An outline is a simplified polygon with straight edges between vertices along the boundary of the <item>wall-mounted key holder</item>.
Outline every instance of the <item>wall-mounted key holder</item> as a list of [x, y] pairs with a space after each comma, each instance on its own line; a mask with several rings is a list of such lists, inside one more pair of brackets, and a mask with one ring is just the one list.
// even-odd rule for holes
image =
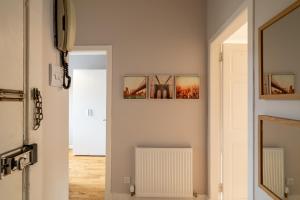
[[33, 88], [32, 91], [32, 96], [34, 103], [34, 110], [33, 115], [34, 121], [33, 128], [34, 130], [38, 130], [41, 124], [42, 119], [43, 121], [43, 116], [42, 99], [41, 92], [37, 89], [39, 88]]
[[38, 151], [37, 144], [33, 144], [31, 145], [27, 145], [2, 154], [0, 156], [0, 180], [4, 178], [4, 177], [14, 173], [16, 171], [21, 171], [27, 167], [34, 164], [38, 162]]

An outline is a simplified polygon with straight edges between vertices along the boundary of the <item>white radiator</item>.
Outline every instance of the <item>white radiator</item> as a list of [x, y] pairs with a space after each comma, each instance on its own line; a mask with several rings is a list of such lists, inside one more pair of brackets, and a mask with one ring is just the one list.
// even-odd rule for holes
[[135, 148], [135, 175], [136, 197], [156, 197], [189, 198], [193, 196], [193, 161], [192, 148]]
[[284, 198], [285, 180], [284, 182], [285, 177], [284, 172], [284, 152], [283, 148], [263, 148], [263, 184], [274, 193], [278, 196], [283, 199]]

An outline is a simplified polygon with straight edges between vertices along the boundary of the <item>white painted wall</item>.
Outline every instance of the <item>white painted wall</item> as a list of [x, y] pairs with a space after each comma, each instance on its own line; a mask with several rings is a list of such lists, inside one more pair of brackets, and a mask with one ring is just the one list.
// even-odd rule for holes
[[212, 38], [220, 29], [221, 26], [225, 24], [225, 23], [233, 14], [245, 1], [246, 0], [207, 0], [207, 12], [208, 16], [207, 21], [207, 33], [208, 39]]
[[[146, 1], [135, 0], [132, 6], [128, 6], [128, 2], [119, 1], [115, 2], [99, 2], [94, 0], [87, 4], [83, 2], [81, 19], [83, 24], [78, 33], [83, 37], [76, 42], [80, 44], [112, 44], [117, 51], [114, 60], [116, 67], [114, 74], [114, 109], [116, 123], [122, 125], [113, 127], [114, 145], [123, 147], [114, 149], [113, 155], [117, 155], [113, 166], [115, 175], [114, 180], [115, 191], [128, 192], [127, 186], [122, 184], [121, 177], [133, 173], [129, 160], [132, 160], [132, 149], [135, 144], [140, 144], [172, 146], [181, 146], [192, 145], [196, 151], [195, 156], [195, 189], [201, 193], [206, 193], [206, 82], [205, 57], [206, 53], [205, 46], [205, 1], [192, 0], [186, 1], [176, 0], [161, 1], [157, 4]], [[68, 91], [48, 86], [48, 69], [50, 63], [59, 65], [60, 61], [58, 53], [54, 47], [53, 32], [53, 0], [30, 0], [30, 46], [31, 50], [30, 54], [31, 86], [41, 87], [44, 101], [44, 119], [42, 127], [39, 132], [30, 132], [31, 141], [40, 143], [40, 162], [31, 168], [31, 183], [30, 190], [31, 200], [68, 200], [68, 194]], [[121, 98], [122, 75], [126, 73], [170, 73], [170, 69], [174, 73], [198, 73], [202, 76], [201, 100], [197, 102], [174, 101], [173, 103], [159, 102], [152, 102], [147, 108], [147, 115], [140, 116], [139, 110], [145, 109], [145, 102], [124, 102]], [[124, 122], [122, 117], [133, 110], [130, 108], [136, 108], [130, 118], [132, 123], [144, 121], [136, 131], [135, 139], [129, 144], [123, 145], [122, 139], [130, 138], [133, 129]], [[155, 119], [158, 110], [163, 110], [164, 118], [172, 116], [167, 125]], [[146, 124], [147, 120], [154, 120], [157, 126], [151, 129], [152, 124]], [[146, 28], [141, 32], [135, 29], [140, 25]], [[157, 135], [164, 136], [157, 144]], [[93, 23], [85, 23], [89, 18], [94, 19]], [[145, 19], [145, 12], [140, 12], [142, 8], [148, 12]], [[148, 7], [157, 11], [155, 15]], [[93, 16], [97, 14], [101, 15], [99, 19]], [[109, 18], [101, 18], [104, 13]], [[129, 135], [124, 135], [124, 127]], [[129, 23], [129, 27], [125, 25], [124, 20]], [[143, 137], [138, 136], [145, 130]], [[122, 170], [116, 170], [120, 167], [119, 162], [122, 166]], [[102, 3], [109, 3], [103, 8]], [[123, 115], [119, 118], [120, 109]], [[183, 119], [185, 126], [180, 125]], [[102, 22], [107, 28], [101, 27]], [[92, 31], [95, 27], [99, 31]], [[84, 10], [91, 5], [90, 9]], [[136, 24], [138, 18], [140, 22]]]
[[[30, 56], [31, 86], [37, 86], [43, 88], [45, 118], [42, 129], [38, 132], [30, 132], [31, 142], [37, 142], [44, 147], [40, 149], [40, 162], [31, 168], [31, 172], [30, 177], [31, 181], [30, 192], [31, 200], [52, 200], [56, 199], [63, 200], [68, 200], [68, 178], [66, 173], [68, 169], [67, 161], [68, 157], [68, 101], [67, 92], [56, 88], [50, 88], [48, 85], [48, 67], [49, 63], [59, 64], [59, 58], [53, 44], [52, 16], [53, 12], [53, 4], [52, 0], [30, 0], [30, 29], [30, 50], [31, 48]], [[255, 107], [256, 112], [255, 117], [259, 114], [269, 114], [298, 119], [300, 118], [300, 114], [299, 109], [300, 105], [299, 101], [266, 101], [258, 99], [258, 51], [257, 28], [275, 14], [294, 0], [256, 0], [255, 14], [256, 18], [255, 28], [255, 70], [256, 74], [255, 83]], [[244, 1], [240, 0], [208, 0], [208, 38], [215, 34], [222, 25]], [[123, 59], [115, 59], [118, 65], [122, 61], [122, 66], [129, 66], [133, 64], [139, 66], [135, 59], [130, 62], [127, 56], [122, 56], [119, 51], [128, 51], [122, 44], [126, 43], [126, 38], [121, 41], [115, 41], [108, 36], [105, 42], [99, 39], [98, 31], [91, 37], [85, 36], [77, 42], [82, 44], [111, 42], [115, 44], [117, 51]], [[198, 71], [198, 67], [203, 65], [204, 61], [199, 61], [196, 55], [196, 62], [191, 62], [191, 53], [187, 53], [185, 59], [175, 60], [169, 63], [162, 61], [162, 67], [177, 65], [178, 67], [177, 72], [182, 72], [182, 66], [187, 66], [187, 63], [196, 67], [186, 70], [192, 73]], [[206, 54], [202, 47], [198, 49], [198, 41], [202, 41], [201, 37], [195, 41], [183, 40], [184, 43], [178, 43], [180, 47], [188, 42], [193, 48], [186, 48], [187, 52], [195, 52], [195, 55]], [[191, 127], [195, 127], [195, 136], [183, 134], [185, 139], [187, 137], [194, 141], [197, 140], [205, 141], [205, 136], [199, 136], [199, 133], [204, 134], [205, 129], [200, 129], [201, 125], [205, 126], [205, 122], [198, 125], [190, 123]], [[113, 96], [120, 101], [118, 93], [122, 89], [117, 85], [122, 82], [118, 80], [124, 72], [132, 72], [131, 68], [121, 70], [115, 76], [117, 92]], [[255, 194], [256, 200], [270, 199], [257, 187], [257, 180], [255, 180]], [[173, 106], [180, 106], [187, 109], [197, 110], [197, 113], [203, 109], [202, 106], [185, 105], [177, 101]], [[169, 72], [168, 68], [156, 68], [150, 69], [158, 64], [156, 61], [148, 64], [149, 68], [148, 73], [154, 70], [162, 72]], [[196, 119], [204, 119], [204, 115], [188, 112], [182, 113], [183, 117], [193, 116]], [[115, 183], [116, 188], [122, 188], [121, 183], [119, 179], [124, 171], [116, 176]], [[199, 150], [206, 153], [204, 144], [202, 143], [196, 145]], [[138, 48], [130, 54], [135, 58], [137, 54], [139, 55], [140, 49]], [[124, 159], [130, 158], [130, 147], [126, 147], [128, 153], [125, 154]], [[201, 191], [205, 192], [206, 177], [204, 181], [198, 184], [203, 186]], [[155, 52], [157, 45], [154, 45], [148, 52]], [[133, 106], [143, 108], [140, 101]], [[197, 35], [202, 35], [201, 29], [196, 29]], [[153, 57], [160, 58], [162, 50]], [[174, 107], [170, 106], [166, 112], [172, 112]], [[255, 136], [257, 139], [257, 122], [255, 128]], [[126, 165], [125, 174], [131, 170]], [[170, 53], [170, 58], [174, 58], [175, 53]], [[118, 110], [121, 106], [116, 106], [113, 110]], [[160, 108], [164, 108], [165, 104], [161, 103]], [[205, 74], [205, 70], [200, 70], [201, 74]], [[116, 148], [114, 153], [121, 153]], [[82, 13], [87, 13], [84, 11], [86, 7], [83, 7]], [[200, 169], [205, 169], [205, 166], [201, 165]], [[85, 14], [83, 21], [88, 18]], [[200, 104], [206, 106], [205, 101]], [[188, 14], [183, 12], [182, 17]], [[161, 12], [164, 17], [166, 12]], [[190, 19], [195, 19], [193, 14]], [[176, 52], [178, 49], [171, 47]], [[183, 55], [181, 50], [178, 55]], [[150, 135], [154, 132], [146, 132]], [[177, 21], [171, 18], [172, 22]], [[133, 45], [129, 41], [128, 45]], [[205, 157], [200, 160], [205, 161]], [[257, 176], [257, 166], [255, 166]], [[108, 12], [112, 12], [110, 8]], [[153, 43], [157, 44], [157, 40]], [[172, 115], [176, 115], [175, 111]], [[175, 140], [172, 144], [176, 144]]]
[[[60, 58], [58, 52], [55, 48], [54, 44], [53, 29], [53, 0], [35, 0], [42, 2], [42, 8], [38, 8], [38, 10], [32, 9], [32, 13], [39, 12], [36, 18], [43, 18], [39, 23], [39, 28], [42, 29], [42, 39], [40, 43], [34, 37], [33, 40], [37, 45], [41, 45], [42, 49], [42, 54], [31, 55], [43, 60], [38, 67], [43, 69], [42, 79], [43, 81], [43, 104], [44, 108], [43, 135], [43, 153], [42, 155], [44, 159], [43, 166], [43, 178], [44, 189], [42, 193], [43, 197], [37, 200], [68, 200], [68, 121], [68, 91], [52, 87], [49, 86], [49, 75], [48, 71], [50, 62], [60, 66]], [[34, 28], [32, 32], [36, 31]]]
[[[113, 51], [112, 120], [112, 174], [112, 193], [129, 193], [129, 185], [123, 183], [123, 177], [129, 176], [134, 178], [134, 146], [170, 147], [181, 147], [192, 146], [194, 151], [194, 190], [201, 194], [207, 194], [207, 163], [206, 128], [207, 124], [206, 65], [206, 4], [206, 0], [160, 0], [156, 1], [142, 0], [116, 0], [112, 1], [100, 0], [89, 0], [88, 2], [80, 0], [74, 0], [78, 20], [76, 45], [112, 45]], [[154, 74], [152, 73], [173, 74], [199, 74], [201, 78], [200, 99], [195, 101], [183, 100], [161, 101], [137, 100], [124, 100], [122, 96], [123, 76], [127, 74]]]

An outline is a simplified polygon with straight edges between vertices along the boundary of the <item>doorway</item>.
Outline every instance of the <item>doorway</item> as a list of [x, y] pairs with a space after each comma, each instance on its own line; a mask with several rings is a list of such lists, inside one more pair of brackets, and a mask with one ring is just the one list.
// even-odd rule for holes
[[70, 52], [69, 59], [69, 68], [72, 79], [72, 84], [69, 93], [69, 200], [84, 200], [89, 199], [104, 200], [105, 196], [105, 192], [109, 186], [110, 176], [107, 175], [110, 170], [106, 170], [109, 165], [110, 159], [110, 148], [109, 143], [110, 135], [109, 118], [107, 117], [110, 112], [110, 105], [111, 71], [111, 49], [106, 47], [99, 47], [91, 46], [89, 47], [76, 47], [74, 51]]
[[210, 170], [209, 174], [210, 190], [210, 199], [219, 200], [247, 200], [250, 192], [248, 175], [249, 141], [248, 139], [249, 133], [248, 127], [252, 124], [249, 123], [249, 105], [252, 101], [249, 94], [249, 73], [248, 56], [249, 52], [248, 39], [248, 11], [245, 9], [238, 14], [210, 44], [209, 93], [209, 155], [210, 159], [209, 164]]

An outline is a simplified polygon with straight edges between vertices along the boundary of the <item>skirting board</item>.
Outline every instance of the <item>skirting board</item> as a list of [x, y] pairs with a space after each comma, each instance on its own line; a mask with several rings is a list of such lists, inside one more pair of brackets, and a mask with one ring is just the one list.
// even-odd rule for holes
[[196, 198], [187, 199], [167, 198], [144, 198], [132, 197], [128, 194], [118, 193], [112, 193], [111, 196], [111, 200], [208, 200], [207, 196], [205, 195], [198, 195], [198, 197]]

